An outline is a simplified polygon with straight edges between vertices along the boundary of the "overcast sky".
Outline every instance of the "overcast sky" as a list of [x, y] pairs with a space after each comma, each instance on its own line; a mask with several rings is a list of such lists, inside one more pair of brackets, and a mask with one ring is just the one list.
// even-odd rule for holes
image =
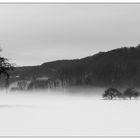
[[42, 63], [59, 59], [69, 59], [80, 58], [95, 54], [100, 51], [104, 51], [125, 46], [135, 46], [140, 43], [140, 4], [10, 4], [0, 4], [0, 45], [3, 49], [2, 55], [10, 59], [10, 63], [11, 62], [15, 63], [20, 66], [25, 65], [37, 65]]

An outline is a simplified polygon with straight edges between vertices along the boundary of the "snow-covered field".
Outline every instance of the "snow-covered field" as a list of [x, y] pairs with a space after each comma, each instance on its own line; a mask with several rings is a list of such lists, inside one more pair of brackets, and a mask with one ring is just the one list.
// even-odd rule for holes
[[11, 92], [5, 93], [5, 91], [1, 91], [0, 94], [0, 136], [140, 136], [140, 100], [102, 100], [101, 95], [97, 96], [80, 94], [75, 94], [56, 92], [35, 92], [31, 93], [23, 92]]

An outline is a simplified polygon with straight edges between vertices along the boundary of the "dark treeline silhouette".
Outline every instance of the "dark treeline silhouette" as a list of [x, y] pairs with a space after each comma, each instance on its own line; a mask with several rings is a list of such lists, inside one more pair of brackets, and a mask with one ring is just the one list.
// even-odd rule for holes
[[[106, 87], [112, 86], [117, 87], [140, 87], [140, 45], [137, 45], [139, 46], [126, 48], [126, 47], [116, 49], [106, 52], [100, 52], [92, 56], [86, 57], [86, 58], [70, 60], [61, 60], [45, 63], [41, 65], [37, 66], [21, 67], [17, 67], [11, 74], [12, 77], [10, 81], [11, 82], [22, 80], [31, 80], [31, 83], [30, 88], [34, 87], [39, 88], [44, 87], [48, 88], [49, 83], [55, 84], [58, 80], [59, 82], [60, 83], [55, 85], [68, 86], [75, 86], [79, 85], [83, 86], [87, 85], [91, 86]], [[46, 84], [40, 80], [37, 79], [41, 77], [47, 77], [49, 78], [51, 82], [50, 83], [47, 79]]]
[[3, 57], [0, 57], [0, 72], [1, 84], [0, 82], [1, 86], [6, 87], [10, 86], [9, 85], [9, 82], [10, 76], [9, 72], [14, 69], [14, 65], [8, 62], [8, 59]]
[[135, 99], [139, 97], [140, 96], [140, 92], [139, 92], [133, 88], [128, 88], [122, 93], [118, 90], [115, 88], [107, 88], [109, 89], [105, 90], [104, 94], [101, 96], [105, 99], [110, 99], [111, 100], [115, 98], [116, 100], [116, 98], [121, 99], [119, 98], [125, 99], [129, 98], [131, 101], [131, 98], [134, 98]]
[[140, 45], [136, 46], [138, 47], [122, 48], [117, 49], [107, 52], [101, 52], [93, 56], [81, 59], [72, 65], [68, 67], [63, 67], [65, 68], [60, 69], [60, 77], [65, 80], [66, 79], [70, 81], [70, 83], [78, 85], [83, 85], [106, 86], [140, 86]]

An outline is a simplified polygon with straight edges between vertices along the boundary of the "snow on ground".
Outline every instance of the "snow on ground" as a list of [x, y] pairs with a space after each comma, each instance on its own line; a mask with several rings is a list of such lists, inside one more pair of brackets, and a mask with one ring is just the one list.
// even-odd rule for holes
[[11, 92], [5, 93], [5, 91], [1, 91], [0, 94], [0, 136], [140, 136], [140, 100], [102, 100], [101, 95], [97, 96], [80, 94], [75, 94], [56, 92], [39, 92], [35, 93], [19, 92]]

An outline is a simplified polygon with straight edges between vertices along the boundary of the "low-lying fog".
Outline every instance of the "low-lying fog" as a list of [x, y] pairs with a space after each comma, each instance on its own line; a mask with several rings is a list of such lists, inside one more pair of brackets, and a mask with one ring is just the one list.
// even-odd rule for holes
[[105, 89], [85, 90], [80, 89], [79, 92], [71, 90], [55, 91], [44, 91], [22, 92], [12, 92], [0, 91], [0, 136], [140, 136], [140, 104], [140, 100], [102, 100], [101, 95]]

